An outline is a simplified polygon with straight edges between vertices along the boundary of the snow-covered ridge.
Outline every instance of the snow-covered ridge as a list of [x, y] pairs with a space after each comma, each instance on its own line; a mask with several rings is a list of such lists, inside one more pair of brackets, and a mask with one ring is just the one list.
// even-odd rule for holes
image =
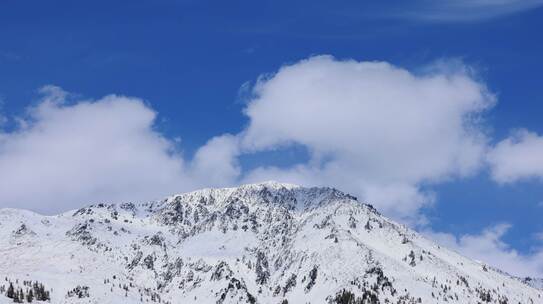
[[[43, 216], [32, 212], [13, 209], [0, 209], [0, 291], [4, 294], [10, 284], [22, 290], [37, 282], [50, 291], [51, 303], [139, 303], [143, 302], [182, 303], [339, 303], [350, 297], [365, 303], [543, 303], [543, 292], [517, 279], [434, 244], [415, 232], [382, 216], [370, 205], [361, 203], [354, 197], [332, 188], [320, 187], [309, 188], [273, 182], [267, 182], [231, 188], [206, 189], [171, 196], [163, 200], [143, 203], [99, 204], [54, 216]], [[0, 304], [10, 300], [0, 295]]]
[[521, 279], [523, 282], [533, 287], [538, 289], [543, 290], [543, 278], [535, 278], [527, 277]]

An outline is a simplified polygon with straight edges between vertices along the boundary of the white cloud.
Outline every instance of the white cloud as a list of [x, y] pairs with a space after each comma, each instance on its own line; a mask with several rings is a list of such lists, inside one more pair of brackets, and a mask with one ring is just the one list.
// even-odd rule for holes
[[443, 0], [439, 1], [425, 0], [420, 0], [412, 3], [407, 7], [403, 7], [402, 12], [396, 15], [400, 17], [435, 22], [470, 22], [490, 19], [537, 8], [543, 5], [543, 0]]
[[[494, 105], [495, 99], [463, 64], [441, 62], [422, 73], [414, 73], [384, 62], [341, 61], [329, 56], [317, 56], [281, 68], [277, 73], [261, 77], [253, 89], [244, 111], [249, 119], [247, 127], [237, 135], [226, 134], [212, 138], [187, 162], [176, 147], [177, 140], [169, 140], [153, 129], [157, 114], [140, 99], [113, 95], [96, 100], [65, 101], [70, 96], [58, 87], [48, 86], [41, 89], [43, 97], [20, 121], [16, 131], [0, 131], [0, 207], [26, 208], [47, 213], [62, 211], [97, 202], [140, 201], [203, 187], [232, 185], [269, 179], [306, 185], [328, 185], [347, 191], [372, 204], [389, 216], [419, 224], [424, 222], [420, 209], [435, 200], [434, 193], [426, 190], [435, 184], [472, 175], [486, 164], [490, 164], [494, 179], [500, 182], [510, 182], [527, 177], [543, 177], [543, 139], [534, 133], [520, 131], [500, 143], [488, 153], [487, 139], [479, 123], [479, 116]], [[456, 237], [448, 234], [427, 232], [431, 236], [467, 255], [522, 275], [542, 275], [543, 252], [522, 255], [500, 240], [510, 226], [498, 225], [479, 234]], [[309, 153], [309, 161], [286, 167], [260, 166], [244, 172], [239, 162], [241, 156], [279, 149], [288, 149], [292, 145], [303, 145]]]
[[543, 137], [539, 136], [535, 133], [522, 129], [515, 132], [508, 138], [498, 143], [488, 154], [488, 161], [490, 165], [492, 178], [499, 183], [509, 183], [524, 179], [535, 178], [543, 178]]
[[239, 137], [227, 134], [213, 138], [197, 151], [191, 164], [191, 168], [190, 172], [193, 177], [201, 181], [208, 187], [215, 187], [235, 184], [241, 173], [241, 169], [237, 159], [239, 153]]
[[[58, 87], [48, 86], [41, 89], [43, 97], [20, 121], [17, 131], [0, 133], [0, 200], [3, 206], [19, 206], [49, 213], [99, 201], [144, 200], [201, 187], [224, 186], [270, 179], [307, 185], [327, 185], [345, 190], [374, 205], [387, 215], [420, 224], [425, 220], [420, 214], [421, 208], [435, 201], [435, 194], [428, 190], [432, 185], [476, 173], [484, 163], [488, 142], [479, 123], [480, 115], [495, 104], [495, 98], [467, 67], [457, 61], [448, 63], [442, 61], [421, 73], [414, 73], [384, 62], [341, 61], [329, 56], [316, 56], [281, 68], [277, 73], [260, 77], [250, 93], [245, 94], [250, 98], [244, 110], [250, 121], [243, 131], [235, 135], [226, 134], [211, 139], [197, 151], [193, 159], [187, 161], [176, 148], [176, 141], [168, 139], [153, 129], [156, 113], [139, 99], [112, 95], [93, 101], [78, 100], [67, 102], [69, 95]], [[292, 145], [303, 145], [309, 153], [309, 161], [286, 167], [260, 165], [249, 171], [242, 171], [240, 156], [279, 149], [288, 149]], [[511, 150], [537, 136], [527, 132], [520, 140], [505, 140], [492, 151], [493, 159], [503, 150]], [[496, 176], [512, 176], [499, 167], [494, 165]], [[535, 167], [527, 164], [521, 172]]]
[[247, 174], [244, 180], [274, 179], [313, 185], [331, 185], [350, 192], [376, 205], [387, 214], [402, 217], [414, 216], [423, 205], [432, 201], [432, 194], [419, 191], [421, 185], [441, 182], [451, 178], [467, 176], [480, 169], [486, 146], [486, 139], [475, 121], [479, 114], [494, 105], [494, 98], [482, 83], [475, 80], [466, 69], [431, 69], [431, 73], [418, 75], [384, 62], [358, 62], [353, 60], [341, 61], [328, 56], [316, 56], [282, 68], [276, 74], [260, 78], [254, 89], [255, 98], [248, 103], [245, 112], [251, 122], [240, 136], [244, 154], [284, 147], [294, 143], [306, 146], [310, 154], [310, 162], [284, 169], [263, 166]]
[[13, 207], [26, 208], [49, 213], [75, 208], [85, 204], [106, 201], [147, 200], [196, 187], [194, 180], [186, 175], [186, 165], [172, 143], [152, 129], [156, 114], [139, 99], [111, 95], [95, 101], [80, 101], [69, 104], [65, 102], [66, 93], [59, 88], [48, 85], [41, 90], [44, 96], [38, 104], [28, 110], [28, 115], [21, 120], [20, 127], [15, 131], [7, 133], [0, 130], [0, 207]]
[[512, 274], [524, 277], [528, 276], [533, 277], [543, 277], [543, 249], [539, 248], [534, 250], [528, 254], [522, 254], [518, 252], [502, 240], [503, 237], [512, 226], [508, 224], [500, 224], [483, 230], [480, 234], [468, 234], [457, 237], [451, 234], [428, 231], [423, 232], [423, 234], [439, 243], [447, 248], [455, 250], [464, 255], [470, 258], [481, 261]]
[[[435, 201], [434, 193], [420, 188], [476, 173], [483, 163], [487, 140], [477, 122], [481, 113], [493, 106], [495, 99], [481, 82], [477, 81], [468, 68], [457, 61], [442, 62], [417, 74], [384, 62], [341, 61], [329, 56], [316, 56], [281, 68], [277, 73], [260, 77], [250, 93], [244, 113], [250, 118], [247, 127], [237, 135], [226, 134], [212, 138], [197, 151], [193, 159], [186, 161], [176, 148], [176, 140], [169, 140], [153, 129], [156, 113], [139, 99], [113, 95], [94, 101], [77, 100], [67, 103], [68, 94], [58, 87], [46, 86], [40, 90], [44, 96], [37, 105], [29, 109], [16, 131], [0, 133], [0, 186], [7, 191], [0, 191], [2, 206], [16, 206], [49, 212], [63, 210], [98, 201], [144, 200], [201, 187], [224, 186], [270, 179], [307, 185], [322, 185], [333, 186], [349, 192], [374, 205], [387, 215], [421, 224], [420, 208]], [[288, 147], [293, 144], [305, 146], [309, 154], [309, 161], [282, 168], [262, 165], [244, 173], [239, 162], [240, 156]]]

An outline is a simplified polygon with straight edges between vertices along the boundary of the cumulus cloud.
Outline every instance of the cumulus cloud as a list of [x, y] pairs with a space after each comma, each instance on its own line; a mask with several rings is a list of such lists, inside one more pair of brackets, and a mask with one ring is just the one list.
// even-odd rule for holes
[[[494, 98], [463, 64], [442, 62], [421, 73], [414, 73], [384, 62], [360, 62], [352, 60], [337, 60], [330, 56], [317, 56], [283, 67], [275, 73], [260, 77], [249, 93], [244, 112], [249, 119], [248, 126], [238, 134], [226, 134], [212, 138], [189, 160], [184, 159], [174, 142], [154, 130], [155, 112], [140, 99], [113, 95], [96, 100], [78, 100], [67, 102], [69, 95], [57, 86], [47, 86], [41, 89], [43, 96], [19, 122], [19, 129], [9, 132], [0, 132], [0, 187], [0, 200], [3, 206], [15, 206], [50, 212], [64, 210], [91, 202], [108, 201], [144, 200], [201, 187], [224, 186], [270, 179], [307, 185], [322, 185], [333, 186], [352, 193], [375, 205], [386, 214], [400, 219], [420, 220], [420, 208], [434, 201], [434, 194], [420, 188], [454, 178], [465, 177], [477, 171], [483, 162], [487, 141], [478, 123], [478, 117], [495, 103]], [[303, 146], [308, 152], [309, 160], [288, 167], [260, 166], [245, 172], [240, 163], [241, 156], [279, 149], [289, 149], [292, 145]]]
[[237, 158], [240, 152], [239, 143], [239, 137], [232, 135], [227, 134], [215, 137], [210, 140], [196, 152], [191, 164], [190, 173], [194, 179], [200, 180], [207, 187], [213, 187], [234, 185], [241, 174], [241, 168]]
[[452, 249], [470, 258], [481, 261], [505, 271], [509, 273], [523, 277], [543, 277], [543, 248], [537, 248], [528, 254], [522, 254], [518, 252], [503, 241], [503, 237], [512, 226], [508, 224], [499, 224], [488, 228], [477, 234], [468, 234], [457, 237], [451, 234], [428, 231], [422, 232], [428, 237], [436, 241], [447, 248]]
[[337, 60], [330, 56], [316, 56], [282, 68], [275, 74], [260, 78], [253, 90], [254, 99], [250, 100], [244, 112], [250, 119], [248, 127], [240, 135], [243, 154], [287, 147], [293, 143], [305, 146], [310, 154], [309, 162], [288, 168], [260, 167], [246, 174], [245, 180], [275, 179], [312, 185], [332, 185], [358, 195], [363, 199], [375, 204], [386, 213], [402, 217], [411, 216], [424, 205], [432, 201], [433, 194], [420, 191], [420, 185], [437, 183], [452, 178], [470, 175], [480, 168], [486, 147], [486, 138], [476, 122], [479, 115], [494, 104], [494, 96], [464, 68], [445, 69], [435, 68], [424, 74], [416, 74], [384, 62], [360, 62], [352, 60]]
[[19, 128], [12, 132], [0, 132], [0, 207], [13, 207], [26, 208], [49, 213], [75, 208], [85, 204], [106, 201], [148, 200], [195, 187], [193, 180], [186, 175], [186, 164], [171, 142], [152, 129], [156, 114], [139, 99], [112, 95], [93, 101], [65, 102], [67, 94], [58, 87], [48, 86], [42, 89], [43, 97], [36, 105], [28, 109], [27, 115], [19, 120]]
[[524, 129], [516, 131], [509, 137], [498, 143], [488, 154], [488, 161], [490, 165], [492, 178], [499, 183], [509, 183], [524, 179], [535, 178], [543, 179], [543, 138], [537, 134]]
[[[68, 210], [88, 203], [148, 200], [203, 187], [229, 186], [241, 183], [274, 180], [312, 186], [319, 185], [333, 186], [356, 195], [390, 216], [417, 224], [424, 223], [419, 210], [435, 200], [435, 194], [427, 189], [436, 184], [472, 175], [489, 163], [494, 180], [503, 183], [533, 177], [543, 177], [543, 140], [536, 134], [522, 129], [490, 149], [479, 118], [495, 104], [495, 98], [467, 67], [457, 62], [442, 62], [417, 73], [383, 62], [361, 62], [353, 60], [338, 60], [329, 56], [316, 56], [283, 67], [273, 74], [261, 76], [254, 87], [244, 86], [243, 96], [248, 99], [244, 112], [250, 121], [241, 133], [216, 136], [198, 149], [192, 159], [185, 159], [176, 143], [155, 130], [154, 125], [157, 114], [139, 98], [111, 95], [95, 100], [75, 100], [57, 86], [47, 86], [41, 89], [43, 96], [18, 122], [18, 127], [12, 131], [0, 130], [0, 207], [18, 207], [49, 213]], [[483, 260], [517, 274], [542, 276], [543, 250], [527, 255], [516, 252], [501, 240], [509, 225], [497, 225], [477, 234], [458, 237], [443, 233], [425, 232], [430, 236], [470, 257]], [[301, 146], [308, 152], [308, 160], [289, 166], [258, 165], [250, 170], [244, 170], [240, 160], [243, 156]]]

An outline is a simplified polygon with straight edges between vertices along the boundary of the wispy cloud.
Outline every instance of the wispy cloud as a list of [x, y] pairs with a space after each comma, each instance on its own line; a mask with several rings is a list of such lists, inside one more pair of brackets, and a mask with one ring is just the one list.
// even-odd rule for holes
[[13, 61], [17, 61], [21, 60], [21, 56], [15, 53], [7, 51], [4, 51], [0, 50], [0, 61], [5, 61], [9, 62]]
[[434, 22], [469, 22], [482, 21], [536, 8], [543, 6], [543, 0], [445, 0], [441, 1], [419, 0], [409, 7], [396, 15], [399, 17]]

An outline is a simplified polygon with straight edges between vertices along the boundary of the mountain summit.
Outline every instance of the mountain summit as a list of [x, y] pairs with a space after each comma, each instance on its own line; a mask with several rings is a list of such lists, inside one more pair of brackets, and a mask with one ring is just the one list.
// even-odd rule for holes
[[270, 182], [232, 188], [206, 189], [172, 196], [163, 200], [143, 203], [99, 204], [54, 216], [45, 216], [22, 210], [0, 209], [0, 303], [10, 303], [22, 297], [33, 302], [48, 301], [52, 303], [376, 303], [523, 303], [534, 304], [543, 303], [543, 292], [530, 286], [518, 279], [441, 247], [413, 231], [382, 216], [370, 205], [359, 202], [355, 197], [332, 188], [315, 187], [310, 188]]

